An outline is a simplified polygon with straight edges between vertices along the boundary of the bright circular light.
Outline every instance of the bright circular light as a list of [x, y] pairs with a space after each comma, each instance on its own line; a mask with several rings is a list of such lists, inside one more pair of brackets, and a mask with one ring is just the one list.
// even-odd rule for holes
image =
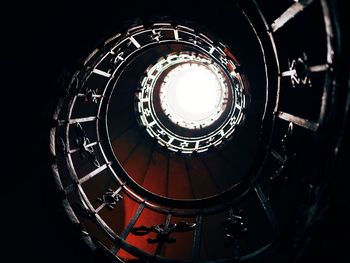
[[166, 76], [160, 89], [161, 107], [167, 113], [170, 120], [180, 126], [192, 129], [202, 128], [215, 122], [220, 116], [226, 105], [228, 92], [226, 87], [219, 78], [218, 74], [206, 65], [198, 63], [182, 63], [170, 71]]
[[208, 151], [212, 146], [216, 147], [224, 142], [225, 138], [229, 138], [243, 119], [243, 110], [245, 106], [245, 97], [243, 93], [243, 85], [239, 73], [234, 71], [235, 67], [233, 62], [229, 60], [225, 66], [201, 53], [189, 52], [174, 52], [158, 60], [156, 64], [149, 66], [140, 80], [140, 86], [135, 95], [135, 109], [137, 113], [139, 122], [151, 137], [156, 139], [159, 144], [171, 151], [185, 153], [200, 153]]

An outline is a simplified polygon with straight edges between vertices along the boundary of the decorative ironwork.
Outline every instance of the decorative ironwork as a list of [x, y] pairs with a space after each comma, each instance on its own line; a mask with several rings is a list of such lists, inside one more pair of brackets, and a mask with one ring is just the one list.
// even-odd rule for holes
[[100, 167], [100, 164], [98, 160], [97, 159], [93, 146], [90, 146], [90, 140], [87, 136], [85, 131], [82, 127], [80, 123], [77, 123], [76, 126], [76, 131], [77, 135], [76, 142], [77, 145], [80, 149], [80, 154], [82, 158], [86, 158], [96, 167]]
[[[108, 105], [115, 81], [131, 60], [151, 46], [173, 43], [189, 46], [194, 49], [202, 51], [208, 57], [219, 64], [233, 77], [233, 92], [238, 101], [234, 106], [233, 112], [223, 126], [206, 138], [192, 141], [187, 138], [178, 138], [162, 126], [157, 126], [151, 108], [146, 105], [151, 93], [150, 81], [156, 76], [150, 73], [141, 81], [141, 88], [137, 90], [137, 110], [146, 120], [144, 125], [149, 135], [155, 138], [159, 144], [174, 152], [187, 153], [198, 153], [208, 151], [225, 140], [242, 121], [245, 116], [246, 99], [241, 72], [234, 67], [239, 66], [234, 58], [222, 51], [217, 40], [213, 41], [208, 37], [186, 26], [163, 23], [150, 26], [136, 26], [125, 35], [119, 34], [91, 53], [84, 63], [84, 69], [73, 77], [67, 95], [59, 106], [54, 118], [59, 125], [52, 128], [51, 141], [58, 151], [51, 151], [57, 156], [63, 157], [52, 166], [60, 189], [66, 189], [64, 198], [65, 208], [71, 220], [76, 223], [81, 219], [95, 222], [100, 228], [91, 228], [89, 223], [85, 234], [90, 232], [98, 236], [103, 235], [114, 244], [112, 251], [115, 255], [119, 249], [124, 249], [134, 256], [142, 255], [143, 259], [151, 262], [156, 257], [159, 262], [171, 262], [159, 253], [151, 254], [125, 241], [130, 232], [136, 236], [144, 236], [151, 233], [156, 234], [156, 238], [148, 238], [147, 243], [158, 244], [157, 251], [164, 244], [176, 242], [173, 233], [195, 231], [193, 244], [193, 261], [198, 263], [202, 260], [200, 256], [202, 228], [206, 227], [206, 217], [224, 211], [227, 207], [245, 201], [241, 193], [230, 195], [218, 195], [216, 200], [206, 203], [206, 199], [183, 201], [169, 198], [155, 197], [151, 193], [130, 187], [123, 184], [128, 175], [125, 171], [123, 165], [115, 161], [110, 145], [108, 134], [105, 130], [108, 123], [104, 122], [107, 113]], [[120, 235], [113, 231], [109, 221], [100, 212], [103, 206], [113, 210], [122, 197], [120, 193], [112, 192], [110, 188], [104, 193], [97, 193], [98, 201], [101, 205], [95, 210], [91, 203], [91, 194], [84, 183], [103, 171], [123, 186], [121, 191], [137, 202], [139, 206], [129, 222], [125, 223]], [[322, 109], [329, 110], [324, 104], [329, 102], [334, 74], [328, 74], [333, 62], [333, 43], [336, 39], [332, 30], [328, 4], [322, 0], [322, 9], [324, 13], [327, 38], [327, 60], [323, 65], [308, 67], [306, 56], [293, 60], [289, 63], [289, 70], [281, 75], [291, 77], [293, 87], [302, 86], [311, 86], [310, 72], [325, 71], [327, 81], [322, 99]], [[279, 94], [272, 88], [275, 84], [274, 67], [278, 72], [279, 57], [271, 31], [277, 31], [312, 2], [308, 0], [291, 5], [272, 25], [266, 25], [266, 34], [269, 34], [269, 38], [262, 37], [260, 45], [265, 46], [267, 41], [271, 40], [265, 50], [264, 60], [269, 81], [268, 89], [269, 101], [265, 105], [267, 109], [279, 99]], [[271, 248], [274, 237], [260, 248], [254, 248], [248, 253], [240, 254], [238, 250], [238, 240], [247, 230], [243, 216], [239, 211], [236, 215], [231, 209], [230, 214], [224, 224], [226, 244], [235, 250], [233, 258], [219, 259], [226, 262], [251, 261]], [[291, 137], [294, 123], [307, 132], [318, 130], [319, 124], [281, 111], [276, 107], [277, 117], [291, 123], [281, 142], [282, 154], [275, 153], [280, 165], [273, 176], [273, 181], [282, 176], [286, 165], [294, 157], [293, 144]], [[197, 217], [196, 224], [182, 222], [175, 224], [168, 223], [157, 225], [134, 227], [146, 207], [159, 215], [170, 213], [179, 216]], [[270, 201], [265, 196], [262, 189], [255, 185], [254, 187], [263, 208], [273, 228], [278, 226]], [[97, 103], [99, 109], [96, 114], [80, 115], [76, 100], [77, 95], [87, 102]], [[71, 155], [77, 152], [98, 168], [86, 174], [86, 169], [79, 169]], [[91, 142], [82, 126], [82, 122], [89, 122], [96, 133], [98, 139], [108, 143]], [[270, 124], [267, 117], [260, 131], [264, 138], [268, 136], [269, 129], [274, 130], [276, 123]], [[77, 149], [71, 149], [69, 143], [72, 138], [70, 127], [75, 131]], [[93, 147], [94, 143], [98, 145], [104, 164], [100, 165]], [[261, 168], [260, 178], [269, 178]], [[102, 95], [96, 95], [96, 78], [99, 82], [98, 91]], [[67, 177], [74, 183], [65, 188]], [[156, 71], [163, 69], [159, 66], [148, 69]], [[215, 176], [215, 169], [208, 171]], [[253, 1], [260, 13], [257, 1]], [[79, 114], [73, 118], [72, 111]], [[270, 116], [267, 110], [264, 116]], [[264, 18], [259, 16], [254, 21]], [[96, 198], [95, 191], [92, 198]], [[269, 142], [268, 149], [272, 147]], [[182, 209], [181, 204], [187, 209]], [[301, 4], [303, 8], [297, 8]]]
[[152, 30], [152, 32], [151, 37], [150, 35], [151, 40], [159, 42], [162, 37], [163, 37], [161, 32], [160, 31]]
[[87, 89], [86, 93], [85, 94], [85, 102], [88, 102], [97, 103], [96, 91], [93, 89], [89, 89], [91, 88]]
[[243, 216], [243, 210], [241, 210], [236, 214], [235, 215], [232, 209], [230, 209], [229, 212], [229, 216], [224, 223], [225, 233], [226, 246], [230, 246], [234, 245], [239, 237], [247, 231], [247, 228], [244, 221]]
[[97, 197], [97, 199], [101, 204], [105, 204], [105, 205], [108, 209], [112, 210], [117, 203], [122, 199], [123, 199], [122, 195], [117, 192], [113, 192], [113, 190], [112, 189], [108, 189], [105, 194], [102, 195], [102, 197]]
[[156, 238], [152, 239], [153, 238], [148, 238], [147, 241], [149, 244], [162, 243], [174, 243], [176, 242], [176, 238], [171, 236], [171, 233], [178, 232], [178, 233], [182, 233], [192, 231], [195, 229], [196, 224], [194, 223], [189, 223], [182, 221], [178, 222], [180, 223], [173, 224], [169, 224], [169, 227], [164, 224], [154, 225], [149, 227], [145, 226], [136, 227], [131, 230], [131, 234], [138, 236], [142, 236], [150, 234], [152, 232], [157, 233]]
[[298, 86], [305, 86], [310, 87], [312, 86], [309, 67], [307, 63], [307, 57], [305, 53], [303, 53], [302, 57], [300, 57], [291, 61], [292, 62], [288, 61], [289, 69], [288, 71], [282, 73], [282, 76], [290, 76], [292, 85], [293, 87], [294, 88]]
[[[229, 65], [235, 65], [232, 61], [228, 62], [223, 65], [214, 62], [213, 58], [207, 57], [193, 53], [181, 53], [179, 54], [170, 54], [165, 58], [161, 59], [153, 66], [148, 69], [140, 83], [141, 89], [137, 91], [136, 98], [137, 103], [136, 107], [141, 125], [145, 127], [148, 134], [153, 138], [155, 138], [160, 145], [165, 147], [170, 151], [188, 154], [206, 152], [213, 146], [217, 146], [221, 144], [234, 133], [237, 126], [241, 125], [244, 118], [244, 109], [246, 105], [246, 101], [243, 83], [239, 73], [233, 71], [235, 67], [230, 66], [231, 74], [226, 74], [221, 67], [225, 68]], [[185, 63], [203, 65], [215, 74], [216, 78], [220, 83], [222, 95], [222, 102], [213, 114], [199, 122], [189, 121], [178, 116], [167, 103], [166, 96], [164, 91], [167, 86], [166, 77], [162, 81], [159, 100], [162, 108], [155, 110], [155, 101], [158, 97], [154, 95], [154, 90], [157, 88], [160, 77], [164, 71], [173, 68], [177, 70], [176, 66], [180, 67], [186, 64]], [[191, 136], [184, 136], [167, 124], [168, 120], [183, 128], [192, 130]], [[206, 135], [196, 135], [196, 130], [212, 127], [214, 122], [217, 125]], [[218, 55], [218, 60], [222, 55]], [[230, 59], [226, 58], [227, 62]], [[166, 117], [162, 118], [163, 114]], [[171, 71], [167, 76], [171, 74]]]

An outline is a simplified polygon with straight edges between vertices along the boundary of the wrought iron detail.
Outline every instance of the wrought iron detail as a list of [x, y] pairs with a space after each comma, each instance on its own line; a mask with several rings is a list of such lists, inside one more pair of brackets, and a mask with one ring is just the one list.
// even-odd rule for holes
[[243, 216], [243, 210], [239, 210], [237, 214], [234, 214], [233, 210], [231, 208], [229, 211], [229, 217], [225, 220], [224, 224], [225, 234], [226, 246], [232, 246], [237, 243], [238, 238], [247, 231], [247, 228], [244, 221]]
[[302, 57], [300, 57], [291, 61], [292, 62], [288, 61], [289, 69], [288, 71], [282, 73], [282, 76], [290, 76], [293, 88], [300, 86], [312, 87], [312, 86], [309, 67], [307, 61], [307, 57], [305, 53], [303, 53]]
[[82, 127], [80, 123], [77, 123], [76, 126], [76, 132], [77, 136], [76, 141], [77, 146], [80, 148], [80, 154], [82, 158], [86, 158], [96, 167], [100, 167], [100, 164], [98, 160], [97, 159], [93, 146], [90, 146], [90, 140], [87, 136], [85, 131]]
[[105, 205], [108, 209], [112, 210], [117, 203], [122, 199], [123, 199], [123, 196], [117, 192], [113, 192], [113, 190], [112, 189], [108, 189], [102, 196], [103, 197], [97, 197], [97, 199], [101, 204], [105, 204]]
[[149, 244], [162, 243], [174, 243], [176, 242], [176, 238], [170, 235], [175, 232], [176, 232], [180, 233], [192, 231], [195, 229], [196, 224], [194, 223], [189, 223], [182, 221], [181, 222], [174, 224], [169, 224], [169, 227], [164, 224], [154, 225], [149, 227], [145, 226], [136, 227], [131, 230], [131, 234], [138, 236], [143, 236], [148, 234], [152, 232], [157, 233], [156, 238], [152, 239], [153, 238], [148, 238], [147, 241]]
[[[143, 111], [144, 122], [140, 123], [157, 143], [174, 152], [195, 154], [211, 150], [229, 138], [233, 131], [244, 119], [248, 104], [248, 89], [243, 89], [243, 64], [241, 70], [237, 61], [225, 51], [222, 51], [222, 45], [215, 39], [211, 39], [194, 29], [172, 23], [160, 23], [152, 25], [135, 26], [124, 34], [115, 35], [94, 51], [84, 62], [83, 68], [75, 74], [67, 88], [67, 95], [58, 106], [55, 115], [58, 124], [52, 127], [51, 145], [56, 145], [56, 163], [53, 168], [58, 186], [64, 186], [64, 201], [70, 204], [66, 209], [73, 223], [82, 220], [97, 223], [98, 229], [90, 229], [91, 224], [87, 224], [83, 234], [90, 232], [98, 238], [102, 232], [113, 244], [111, 251], [115, 256], [121, 248], [136, 257], [143, 257], [139, 260], [166, 262], [173, 261], [158, 253], [150, 254], [126, 240], [129, 233], [138, 236], [145, 236], [151, 233], [156, 238], [148, 238], [147, 243], [158, 245], [157, 252], [167, 243], [173, 243], [177, 240], [171, 234], [194, 231], [193, 252], [193, 262], [202, 262], [201, 253], [201, 236], [206, 232], [206, 217], [226, 210], [228, 206], [240, 204], [246, 200], [235, 194], [219, 196], [220, 204], [200, 201], [200, 209], [196, 205], [197, 199], [187, 203], [174, 199], [166, 200], [141, 191], [132, 184], [115, 191], [109, 190], [97, 193], [97, 199], [100, 205], [96, 210], [91, 203], [91, 198], [96, 199], [96, 192], [91, 193], [83, 183], [106, 169], [108, 175], [122, 185], [128, 175], [121, 163], [106, 161], [115, 159], [108, 144], [109, 134], [105, 130], [108, 125], [105, 121], [108, 107], [108, 96], [113, 93], [113, 85], [130, 61], [150, 47], [172, 43], [179, 43], [201, 51], [223, 67], [233, 79], [233, 92], [238, 100], [234, 105], [233, 114], [229, 116], [223, 125], [205, 138], [201, 138], [194, 142], [182, 137], [176, 138], [173, 133], [155, 123], [148, 102], [151, 95], [150, 84], [146, 82], [152, 80], [152, 75], [148, 75], [140, 82], [141, 86], [136, 91], [136, 104], [139, 119]], [[267, 88], [271, 98], [266, 105], [269, 110], [275, 94], [278, 103], [279, 95], [274, 93], [275, 79], [274, 73], [279, 72], [279, 56], [273, 34], [305, 9], [312, 2], [321, 2], [327, 40], [327, 63], [310, 67], [305, 54], [298, 58], [291, 56], [286, 71], [279, 76], [290, 78], [293, 88], [312, 86], [310, 75], [314, 78], [314, 72], [325, 71], [326, 77], [321, 105], [321, 118], [331, 107], [327, 105], [336, 88], [333, 63], [336, 59], [334, 45], [337, 41], [332, 18], [331, 6], [324, 0], [301, 0], [295, 2], [270, 25], [266, 25], [266, 32], [270, 37], [271, 43], [267, 43], [265, 37], [261, 38], [261, 46], [268, 44], [266, 51], [266, 66], [273, 70], [266, 70], [271, 83]], [[266, 197], [258, 184], [254, 188], [274, 231], [279, 227], [269, 200], [275, 189], [280, 187], [279, 180], [285, 181], [288, 177], [285, 173], [295, 156], [293, 124], [311, 131], [317, 131], [319, 127], [318, 123], [282, 111], [276, 106], [275, 117], [290, 123], [287, 130], [280, 142], [279, 150], [273, 151], [272, 139], [266, 142], [270, 131], [268, 117], [262, 126], [263, 141], [272, 155], [276, 158], [278, 164], [272, 176], [270, 172], [266, 173], [262, 166], [269, 161], [262, 161], [258, 179], [271, 179], [271, 188]], [[255, 261], [272, 247], [271, 244], [276, 241], [275, 236], [262, 247], [243, 254], [239, 253], [240, 237], [248, 231], [241, 211], [231, 209], [222, 227], [224, 231], [222, 238], [234, 253], [234, 257], [217, 260], [225, 262]], [[98, 212], [104, 207], [112, 210], [123, 197], [119, 192], [127, 195], [138, 203], [139, 207], [121, 232], [115, 233], [110, 224], [111, 220], [106, 220], [103, 214]], [[170, 224], [171, 218], [169, 214], [166, 223], [157, 225], [153, 222], [145, 226], [134, 227], [145, 207], [160, 215], [170, 213], [176, 216], [197, 217], [195, 223], [180, 222], [176, 224]], [[98, 104], [99, 112], [90, 116], [80, 114], [77, 96], [86, 102]], [[86, 170], [76, 165], [76, 159], [68, 157], [73, 153], [80, 154], [86, 163], [91, 163], [97, 168], [86, 175]], [[89, 122], [96, 133], [97, 142], [91, 142], [83, 128], [83, 122]], [[279, 121], [271, 121], [271, 130], [279, 132], [278, 127]], [[315, 195], [319, 191], [316, 185], [310, 185], [310, 195]], [[311, 216], [307, 217], [302, 213], [300, 219], [301, 223], [313, 220]], [[308, 211], [315, 211], [316, 203], [310, 199]], [[71, 149], [69, 143], [76, 134], [75, 143], [78, 147]], [[216, 172], [203, 163], [209, 175], [214, 176]], [[265, 19], [256, 1], [251, 1], [256, 5], [260, 17]], [[147, 72], [160, 69], [150, 67]], [[169, 176], [169, 158], [166, 172]], [[311, 133], [314, 139], [319, 133]], [[98, 89], [96, 89], [96, 79], [98, 79]], [[70, 182], [74, 181], [65, 187], [66, 181]], [[254, 23], [260, 19], [251, 19]], [[182, 209], [182, 204], [186, 205], [186, 209]]]
[[87, 102], [97, 103], [96, 90], [92, 89], [87, 89], [85, 94], [84, 101]]
[[159, 42], [161, 38], [162, 39], [163, 38], [162, 33], [160, 31], [152, 30], [152, 34], [150, 36], [151, 40]]

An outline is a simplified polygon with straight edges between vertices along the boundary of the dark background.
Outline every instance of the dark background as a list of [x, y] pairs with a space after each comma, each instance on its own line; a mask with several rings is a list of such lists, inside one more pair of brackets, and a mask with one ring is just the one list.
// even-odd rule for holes
[[[1, 246], [0, 262], [84, 262], [95, 262], [92, 254], [75, 234], [69, 221], [60, 205], [50, 171], [49, 142], [48, 138], [52, 111], [58, 97], [62, 93], [61, 84], [66, 72], [71, 72], [80, 60], [87, 56], [97, 43], [113, 33], [126, 19], [155, 15], [164, 15], [163, 9], [167, 10], [165, 15], [175, 15], [179, 13], [185, 17], [204, 16], [195, 12], [197, 5], [207, 5], [209, 11], [215, 5], [210, 1], [161, 1], [157, 4], [148, 5], [148, 1], [129, 1], [124, 2], [120, 1], [97, 1], [93, 2], [81, 1], [48, 1], [44, 3], [13, 2], [5, 9], [1, 8], [3, 14], [1, 18], [1, 74], [3, 81], [1, 87], [1, 114], [2, 118], [1, 163]], [[349, 178], [348, 146], [349, 133], [341, 151], [334, 175], [340, 176], [331, 196], [332, 202], [330, 213], [317, 232], [317, 240], [308, 251], [312, 261], [327, 259], [336, 262], [346, 262], [346, 252], [350, 233], [346, 213], [349, 209], [347, 190], [349, 183]], [[349, 32], [346, 26], [345, 1], [340, 1], [339, 5], [341, 30], [344, 36]], [[343, 52], [343, 73], [348, 71], [348, 53]], [[350, 46], [343, 38], [343, 47]]]

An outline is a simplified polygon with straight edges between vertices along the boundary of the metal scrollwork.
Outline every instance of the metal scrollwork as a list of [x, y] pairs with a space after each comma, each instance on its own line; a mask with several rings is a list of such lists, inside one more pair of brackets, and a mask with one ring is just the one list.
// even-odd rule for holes
[[114, 193], [112, 189], [108, 189], [105, 194], [102, 195], [102, 197], [97, 197], [97, 199], [100, 203], [105, 204], [105, 205], [108, 209], [112, 210], [117, 203], [122, 199], [123, 199], [122, 195], [121, 195], [118, 193]]
[[100, 167], [100, 164], [98, 160], [94, 151], [93, 146], [90, 145], [90, 140], [87, 136], [85, 131], [82, 127], [80, 123], [77, 123], [76, 128], [76, 132], [77, 136], [76, 141], [77, 146], [80, 148], [80, 154], [82, 158], [86, 158], [96, 167]]
[[87, 89], [87, 90], [85, 94], [84, 101], [87, 102], [97, 103], [96, 91], [92, 89]]
[[302, 57], [300, 57], [291, 61], [288, 61], [289, 69], [289, 70], [283, 73], [283, 76], [290, 76], [292, 85], [293, 87], [294, 88], [301, 85], [303, 86], [312, 87], [312, 86], [309, 67], [307, 63], [307, 57], [305, 53], [303, 53]]
[[149, 227], [145, 226], [136, 227], [131, 230], [131, 234], [138, 236], [143, 236], [151, 233], [152, 232], [157, 233], [156, 238], [148, 238], [147, 241], [149, 244], [162, 243], [174, 243], [176, 242], [176, 238], [171, 236], [171, 233], [177, 232], [180, 233], [186, 232], [193, 231], [196, 225], [195, 223], [189, 223], [182, 221], [181, 222], [167, 226], [164, 224], [154, 225]]

